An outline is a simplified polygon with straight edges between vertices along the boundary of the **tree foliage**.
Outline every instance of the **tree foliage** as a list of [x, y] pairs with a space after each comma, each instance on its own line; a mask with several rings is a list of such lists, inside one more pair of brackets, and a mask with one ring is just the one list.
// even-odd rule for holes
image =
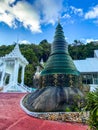
[[69, 52], [72, 58], [72, 59], [76, 60], [77, 59], [84, 59], [88, 57], [93, 57], [94, 55], [94, 50], [97, 50], [98, 48], [98, 44], [94, 42], [90, 42], [92, 43], [85, 44], [81, 43], [80, 45], [80, 42], [77, 46], [77, 44], [70, 44], [69, 47]]
[[[50, 52], [51, 44], [45, 39], [43, 40], [39, 43], [39, 45], [31, 43], [32, 44], [23, 44], [19, 45], [21, 52], [27, 60], [28, 60], [29, 64], [26, 68], [25, 77], [25, 84], [27, 84], [29, 86], [33, 86], [33, 76], [35, 72], [36, 68], [36, 67], [39, 63], [42, 58], [44, 62], [46, 62], [49, 56]], [[73, 44], [69, 44], [69, 52], [72, 58], [72, 59], [76, 60], [74, 59], [84, 59], [88, 57], [93, 57], [94, 53], [94, 50], [97, 49], [98, 49], [98, 44], [96, 44], [92, 42], [87, 44], [83, 44], [82, 42], [78, 40], [74, 40], [74, 43]], [[4, 45], [0, 46], [0, 57], [5, 55], [6, 54], [10, 53], [13, 49], [15, 45], [15, 44], [11, 45], [7, 45], [9, 46]]]

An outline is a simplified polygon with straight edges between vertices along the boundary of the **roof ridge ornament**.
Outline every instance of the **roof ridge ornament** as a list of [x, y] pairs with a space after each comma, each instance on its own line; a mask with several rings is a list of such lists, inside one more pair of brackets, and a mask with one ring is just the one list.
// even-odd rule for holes
[[58, 15], [58, 24], [60, 24], [60, 17]]
[[19, 43], [16, 43], [16, 44], [13, 51], [16, 49], [18, 49], [20, 51], [19, 47]]

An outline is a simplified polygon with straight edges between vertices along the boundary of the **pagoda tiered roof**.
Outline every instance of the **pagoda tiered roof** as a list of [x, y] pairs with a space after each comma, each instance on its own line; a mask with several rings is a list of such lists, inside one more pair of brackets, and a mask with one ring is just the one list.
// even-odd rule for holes
[[19, 45], [17, 43], [16, 45], [12, 51], [8, 54], [7, 54], [1, 58], [4, 60], [8, 60], [11, 59], [9, 60], [15, 59], [16, 59], [16, 58], [21, 60], [23, 63], [28, 64], [28, 62], [25, 57], [21, 54], [19, 47]]
[[60, 23], [59, 22], [56, 28], [54, 39], [54, 40], [51, 46], [51, 53], [47, 62], [45, 68], [41, 73], [41, 76], [45, 75], [56, 74], [67, 74], [78, 75], [80, 74], [78, 70], [76, 68], [73, 62], [71, 57], [70, 56], [68, 52], [68, 45], [65, 39], [65, 38], [64, 34], [63, 29]]

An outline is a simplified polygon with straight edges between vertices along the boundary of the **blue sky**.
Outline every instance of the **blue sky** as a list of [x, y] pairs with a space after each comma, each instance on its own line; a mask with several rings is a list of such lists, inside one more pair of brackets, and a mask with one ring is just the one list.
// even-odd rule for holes
[[98, 0], [57, 0], [7, 0], [0, 0], [0, 45], [4, 44], [6, 45], [13, 44], [13, 42], [17, 42], [18, 41], [25, 44], [26, 43], [33, 43], [38, 44], [41, 40], [46, 39], [50, 42], [52, 43], [56, 25], [57, 25], [58, 20], [58, 16], [60, 19], [61, 24], [63, 27], [64, 31], [67, 42], [71, 43], [76, 39], [81, 41], [85, 43], [92, 41], [97, 41], [98, 39]]

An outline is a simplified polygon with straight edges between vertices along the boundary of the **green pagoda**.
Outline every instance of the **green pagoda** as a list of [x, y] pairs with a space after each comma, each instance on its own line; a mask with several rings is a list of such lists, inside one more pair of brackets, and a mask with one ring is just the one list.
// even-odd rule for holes
[[78, 75], [80, 74], [77, 70], [73, 62], [71, 57], [70, 56], [68, 52], [68, 46], [66, 41], [65, 40], [64, 34], [61, 26], [59, 22], [58, 25], [57, 25], [55, 34], [53, 43], [51, 47], [51, 53], [49, 58], [46, 64], [45, 69], [41, 72], [41, 76], [45, 75], [56, 74], [69, 74]]
[[[74, 86], [78, 86], [76, 85], [78, 81], [77, 81], [80, 74], [78, 70], [76, 68], [71, 57], [70, 56], [68, 52], [68, 45], [66, 41], [65, 40], [64, 34], [62, 26], [61, 26], [59, 22], [58, 25], [57, 25], [55, 34], [53, 43], [51, 47], [51, 53], [47, 62], [45, 68], [41, 73], [41, 84], [42, 82], [41, 86], [43, 87], [52, 86], [50, 85], [55, 86], [61, 86], [61, 85], [64, 87], [72, 86], [74, 83]], [[72, 78], [73, 80], [73, 81], [71, 80]], [[70, 82], [72, 81], [73, 83]], [[56, 80], [57, 78], [57, 82]], [[44, 81], [44, 85], [43, 83]], [[61, 83], [62, 81], [62, 84]]]
[[80, 73], [76, 68], [71, 57], [70, 56], [68, 50], [68, 45], [65, 39], [63, 29], [60, 23], [58, 23], [55, 33], [54, 40], [51, 46], [51, 53], [46, 63], [46, 65], [44, 69], [42, 71], [40, 75], [40, 88], [35, 91], [35, 92], [28, 94], [23, 98], [22, 103], [25, 108], [30, 111], [44, 112], [61, 111], [65, 111], [66, 108], [72, 108], [72, 107], [74, 103], [74, 97], [78, 95], [82, 98], [83, 96], [82, 92], [79, 90], [80, 82]]

